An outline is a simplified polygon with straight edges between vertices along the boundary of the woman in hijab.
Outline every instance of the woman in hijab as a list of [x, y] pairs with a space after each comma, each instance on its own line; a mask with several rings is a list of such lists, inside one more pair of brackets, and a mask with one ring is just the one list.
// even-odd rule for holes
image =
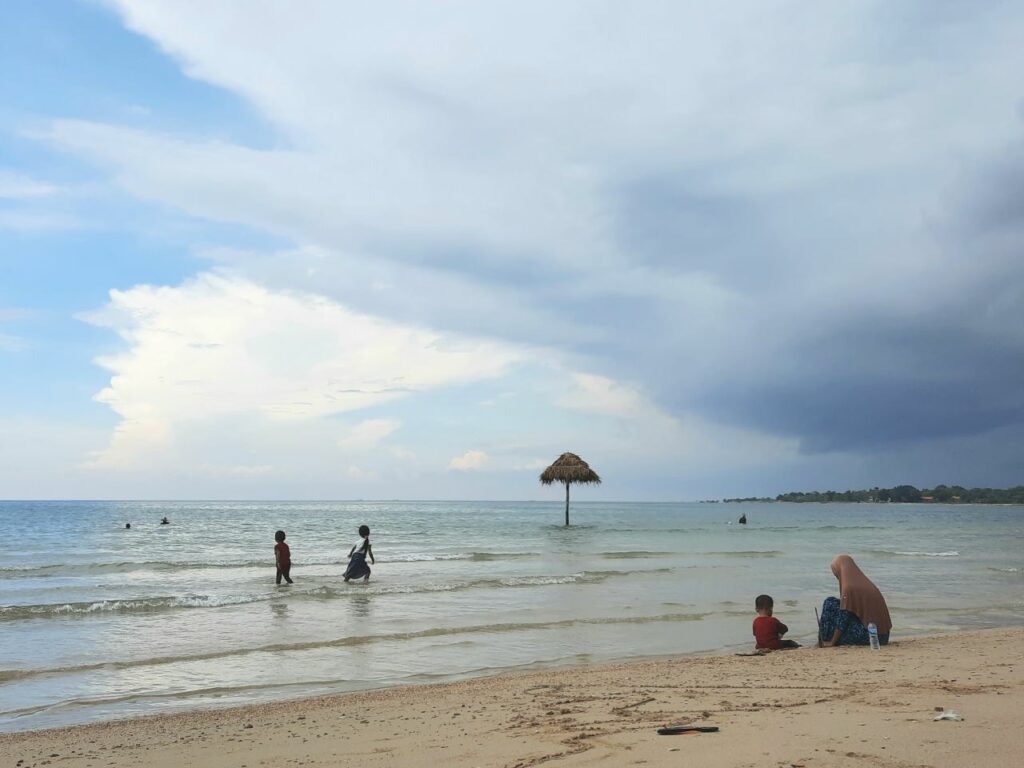
[[877, 627], [880, 644], [887, 645], [892, 625], [887, 605], [879, 589], [867, 578], [849, 555], [841, 553], [832, 560], [831, 568], [839, 583], [840, 598], [828, 597], [823, 604], [819, 630], [823, 647], [845, 645], [869, 645], [867, 624], [873, 622]]

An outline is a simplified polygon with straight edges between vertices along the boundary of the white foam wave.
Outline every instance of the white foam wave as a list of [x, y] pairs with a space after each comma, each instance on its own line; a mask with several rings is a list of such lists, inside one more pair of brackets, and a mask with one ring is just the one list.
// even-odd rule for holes
[[552, 585], [574, 583], [584, 578], [584, 573], [562, 576], [534, 576], [512, 577], [501, 580], [501, 584], [507, 586], [535, 586]]
[[957, 551], [932, 552], [916, 551], [896, 551], [892, 554], [903, 556], [940, 557], [956, 557], [961, 554]]

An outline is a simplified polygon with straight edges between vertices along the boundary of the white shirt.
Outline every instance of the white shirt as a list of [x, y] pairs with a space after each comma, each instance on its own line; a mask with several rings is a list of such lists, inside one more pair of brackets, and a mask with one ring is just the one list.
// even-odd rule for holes
[[365, 556], [366, 550], [369, 546], [369, 540], [367, 537], [366, 539], [360, 538], [349, 553], [362, 552]]

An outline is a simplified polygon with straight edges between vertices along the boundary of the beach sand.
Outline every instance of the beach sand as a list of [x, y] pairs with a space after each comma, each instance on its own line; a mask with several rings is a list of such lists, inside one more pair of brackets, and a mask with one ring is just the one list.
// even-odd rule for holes
[[[0, 766], [195, 766], [256, 768], [260, 766], [699, 766], [706, 768], [749, 766], [956, 766], [1020, 766], [1024, 757], [1024, 628], [977, 631], [898, 641], [874, 654], [865, 648], [805, 649], [773, 653], [763, 657], [704, 656], [511, 675], [439, 685], [415, 686], [257, 706], [153, 717], [37, 732], [0, 735]], [[687, 722], [720, 726], [719, 733], [676, 736], [657, 736], [658, 725]], [[937, 708], [953, 709], [963, 716], [963, 722], [933, 721]]]

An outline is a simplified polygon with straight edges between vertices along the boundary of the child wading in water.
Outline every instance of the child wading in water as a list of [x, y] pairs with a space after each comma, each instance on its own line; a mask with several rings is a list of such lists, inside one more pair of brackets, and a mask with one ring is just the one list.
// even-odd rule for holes
[[290, 548], [285, 542], [286, 536], [284, 530], [278, 530], [275, 534], [276, 543], [274, 548], [276, 565], [277, 570], [276, 575], [276, 583], [280, 585], [283, 577], [289, 585], [294, 581], [290, 577], [291, 560], [290, 559]]
[[774, 650], [792, 648], [800, 648], [799, 644], [791, 640], [782, 640], [781, 636], [788, 632], [788, 627], [773, 616], [773, 597], [763, 594], [756, 597], [755, 606], [758, 615], [753, 624], [753, 633], [756, 639], [756, 648]]
[[344, 581], [348, 583], [350, 579], [362, 577], [364, 581], [368, 581], [371, 573], [370, 568], [366, 561], [375, 564], [371, 546], [369, 539], [370, 530], [368, 526], [362, 524], [358, 530], [361, 539], [352, 548], [349, 554], [349, 564], [344, 576]]

